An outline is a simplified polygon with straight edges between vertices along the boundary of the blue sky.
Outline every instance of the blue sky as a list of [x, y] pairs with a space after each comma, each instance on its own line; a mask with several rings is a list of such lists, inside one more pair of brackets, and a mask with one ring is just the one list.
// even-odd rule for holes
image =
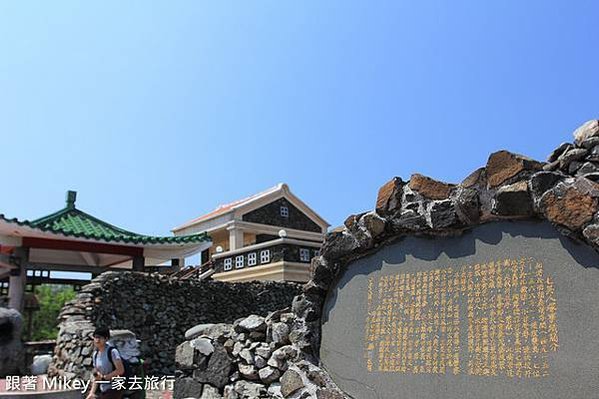
[[120, 226], [143, 233], [168, 235], [171, 228], [225, 203], [283, 182], [333, 225], [338, 225], [350, 214], [373, 208], [378, 187], [395, 175], [408, 179], [414, 171], [455, 183], [483, 164], [491, 152], [505, 148], [542, 160], [562, 141], [571, 141], [571, 132], [584, 121], [599, 116], [599, 31], [596, 20], [599, 3], [591, 1], [499, 1], [350, 2], [346, 1], [163, 2], [0, 2], [0, 134], [2, 145], [3, 180], [0, 213], [21, 218], [36, 218], [62, 207], [66, 189], [78, 190], [78, 207]]

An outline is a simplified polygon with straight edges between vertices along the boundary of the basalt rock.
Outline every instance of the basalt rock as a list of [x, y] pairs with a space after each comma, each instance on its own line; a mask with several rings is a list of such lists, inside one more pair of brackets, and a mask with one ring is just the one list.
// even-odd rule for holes
[[560, 169], [566, 169], [572, 162], [580, 160], [584, 158], [588, 153], [588, 149], [578, 148], [571, 148], [562, 154], [558, 159], [560, 163]]
[[528, 187], [527, 181], [522, 181], [502, 187], [497, 191], [494, 202], [493, 211], [496, 215], [513, 217], [522, 216], [529, 216], [533, 214], [533, 209], [532, 202]]
[[478, 191], [471, 188], [461, 187], [456, 191], [455, 198], [455, 210], [458, 217], [463, 224], [470, 225], [477, 223], [480, 219], [481, 210], [480, 209], [480, 201]]
[[437, 200], [447, 199], [455, 186], [451, 184], [446, 183], [418, 174], [413, 174], [410, 179], [409, 184], [410, 189], [417, 192], [423, 196], [430, 199]]
[[10, 375], [18, 375], [24, 371], [24, 356], [25, 354], [23, 344], [21, 340], [22, 326], [22, 317], [20, 313], [14, 309], [0, 308], [0, 377], [4, 377]]
[[540, 202], [540, 206], [544, 213], [547, 219], [556, 224], [564, 226], [573, 231], [580, 230], [588, 222], [592, 220], [594, 215], [597, 211], [598, 200], [599, 196], [599, 184], [593, 182], [584, 178], [578, 178], [572, 182], [564, 182], [560, 183], [541, 197]]
[[570, 143], [563, 143], [559, 146], [548, 156], [547, 161], [551, 163], [552, 162], [556, 161], [563, 153], [570, 149], [575, 147]]
[[401, 206], [401, 196], [403, 187], [405, 184], [400, 177], [396, 177], [380, 187], [377, 197], [375, 211], [382, 216], [393, 213], [399, 210]]
[[573, 136], [574, 134], [574, 140], [576, 145], [581, 145], [586, 141], [592, 138], [599, 136], [599, 120], [590, 120], [585, 123], [574, 131]]
[[539, 162], [524, 156], [506, 151], [499, 151], [494, 153], [489, 157], [486, 168], [488, 187], [493, 188], [497, 187], [510, 179], [519, 175], [525, 172], [533, 172], [541, 170], [543, 165]]
[[576, 175], [586, 177], [586, 175], [591, 174], [598, 173], [599, 171], [599, 165], [596, 164], [598, 163], [592, 162], [586, 162], [576, 171]]
[[458, 220], [456, 209], [453, 202], [450, 200], [445, 200], [441, 201], [435, 201], [431, 202], [428, 210], [429, 220], [429, 225], [434, 229], [444, 229], [449, 227], [455, 224]]

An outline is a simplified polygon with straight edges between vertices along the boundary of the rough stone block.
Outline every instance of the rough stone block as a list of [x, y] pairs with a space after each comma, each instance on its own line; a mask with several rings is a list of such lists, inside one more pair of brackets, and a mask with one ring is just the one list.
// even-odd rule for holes
[[342, 231], [340, 232], [333, 232], [329, 233], [321, 251], [323, 257], [327, 259], [335, 259], [348, 254], [360, 247], [359, 243], [353, 235], [349, 234], [349, 232]]
[[316, 393], [316, 395], [317, 399], [346, 399], [345, 395], [331, 389], [326, 388], [324, 389], [319, 389]]
[[577, 170], [576, 175], [579, 176], [583, 176], [599, 172], [599, 167], [596, 163], [592, 162], [586, 162]]
[[391, 224], [395, 232], [414, 231], [418, 231], [423, 229], [428, 228], [428, 224], [425, 215], [412, 210], [408, 210], [410, 211], [405, 211], [400, 215], [392, 220]]
[[267, 391], [266, 387], [264, 385], [257, 383], [245, 381], [241, 380], [236, 382], [233, 388], [234, 392], [238, 395], [236, 397], [240, 399], [255, 399], [264, 397]]
[[280, 379], [281, 388], [281, 392], [285, 398], [304, 387], [304, 384], [300, 374], [294, 370], [287, 370]]
[[259, 377], [257, 368], [252, 364], [239, 363], [238, 368], [240, 375], [246, 379], [253, 380], [257, 380]]
[[258, 371], [259, 372], [259, 376], [261, 381], [266, 384], [270, 384], [278, 380], [281, 374], [281, 373], [277, 368], [273, 368], [273, 367], [268, 366]]
[[539, 206], [541, 210], [549, 220], [555, 223], [566, 227], [574, 231], [581, 229], [584, 225], [592, 219], [597, 209], [599, 193], [599, 184], [593, 182], [584, 178], [577, 178], [574, 183], [560, 183], [548, 192], [544, 194], [540, 201]]
[[265, 318], [261, 316], [255, 315], [250, 315], [244, 319], [239, 322], [238, 326], [241, 331], [249, 332], [253, 332], [257, 331], [262, 332], [266, 331], [266, 327]]
[[375, 209], [377, 213], [383, 216], [398, 211], [401, 207], [401, 199], [403, 187], [405, 184], [400, 177], [395, 177], [380, 187], [378, 192]]
[[174, 386], [173, 395], [173, 399], [182, 399], [195, 398], [199, 399], [202, 395], [202, 384], [196, 381], [192, 378], [182, 378], [176, 380]]
[[[599, 162], [599, 145], [598, 145], [591, 148], [588, 154], [585, 158], [588, 161], [595, 162]], [[599, 137], [594, 137], [594, 139], [599, 139]]]
[[212, 342], [209, 338], [201, 337], [200, 338], [192, 339], [194, 340], [190, 341], [190, 346], [192, 347], [202, 355], [205, 356], [210, 356], [214, 351], [214, 346]]
[[185, 341], [176, 348], [175, 361], [176, 366], [181, 369], [193, 369], [197, 361], [197, 356], [196, 352], [194, 348], [189, 341]]
[[502, 184], [522, 172], [528, 171], [532, 172], [541, 170], [543, 165], [541, 163], [521, 155], [502, 150], [491, 154], [486, 165], [487, 178], [488, 188], [494, 188]]
[[579, 148], [571, 148], [562, 154], [559, 159], [560, 163], [560, 168], [566, 170], [571, 163], [583, 159], [587, 155], [588, 151], [587, 149]]
[[492, 212], [497, 215], [504, 216], [511, 216], [516, 217], [529, 216], [533, 214], [533, 206], [528, 187], [527, 181], [522, 181], [514, 184], [501, 187], [496, 193], [493, 203], [493, 207]]
[[203, 388], [203, 392], [201, 397], [199, 398], [202, 399], [222, 399], [222, 397], [220, 394], [218, 389], [210, 385], [205, 384]]
[[484, 187], [487, 185], [486, 180], [486, 168], [482, 167], [476, 170], [466, 177], [459, 185], [465, 188], [470, 188], [475, 186], [479, 186]]
[[359, 225], [365, 229], [369, 233], [372, 238], [376, 238], [383, 234], [385, 230], [385, 219], [382, 218], [377, 214], [373, 212], [370, 212], [365, 214], [361, 217], [359, 221]]
[[583, 231], [583, 236], [590, 242], [596, 245], [599, 245], [599, 225], [597, 224], [591, 224], [586, 227]]
[[553, 162], [557, 160], [564, 152], [574, 147], [571, 143], [563, 143], [558, 147], [548, 156], [547, 161], [549, 162]]
[[480, 207], [480, 201], [478, 192], [474, 189], [460, 187], [456, 192], [454, 197], [456, 213], [461, 221], [466, 225], [470, 225], [476, 223], [480, 220], [480, 216], [481, 212]]
[[273, 323], [271, 329], [271, 333], [272, 341], [278, 346], [285, 345], [289, 343], [289, 334], [290, 330], [288, 325], [286, 323], [282, 323]]
[[205, 370], [196, 369], [193, 373], [193, 378], [200, 382], [212, 385], [218, 388], [222, 388], [227, 384], [232, 366], [232, 360], [227, 353], [223, 346], [217, 345], [212, 355], [211, 355]]
[[427, 198], [437, 200], [447, 199], [455, 185], [435, 180], [429, 177], [418, 174], [413, 174], [408, 184], [410, 188]]
[[529, 181], [529, 188], [531, 195], [534, 199], [539, 199], [546, 192], [555, 186], [559, 182], [563, 180], [567, 176], [557, 172], [544, 171], [533, 174]]
[[36, 355], [33, 360], [31, 367], [31, 374], [36, 375], [41, 375], [46, 374], [50, 364], [52, 360], [52, 355]]
[[442, 229], [447, 228], [455, 224], [458, 220], [454, 205], [451, 200], [445, 200], [441, 201], [433, 201], [430, 205], [429, 210], [430, 224], [433, 229]]
[[574, 139], [576, 145], [581, 145], [585, 141], [593, 137], [599, 136], [599, 120], [589, 120], [582, 125], [573, 132]]

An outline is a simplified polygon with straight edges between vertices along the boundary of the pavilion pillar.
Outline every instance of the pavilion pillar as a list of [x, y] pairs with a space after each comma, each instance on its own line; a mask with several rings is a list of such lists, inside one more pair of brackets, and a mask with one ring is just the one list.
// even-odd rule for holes
[[141, 256], [135, 256], [133, 259], [133, 265], [132, 270], [135, 271], [141, 271], [141, 272], [145, 271], [145, 257]]
[[24, 294], [26, 285], [27, 273], [27, 269], [29, 254], [28, 248], [19, 247], [15, 251], [16, 268], [11, 269], [9, 279], [9, 291], [8, 295], [9, 299], [8, 307], [23, 313], [24, 303]]

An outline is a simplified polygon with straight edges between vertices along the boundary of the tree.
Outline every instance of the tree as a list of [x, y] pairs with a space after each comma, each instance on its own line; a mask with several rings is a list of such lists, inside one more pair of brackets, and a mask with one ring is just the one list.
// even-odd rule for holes
[[[62, 308], [66, 302], [74, 299], [76, 294], [71, 286], [59, 285], [42, 285], [35, 288], [35, 292], [40, 308], [39, 310], [33, 313], [33, 319], [31, 325], [31, 330], [30, 339], [34, 341], [52, 339], [56, 339], [58, 334], [58, 323], [57, 318]], [[25, 329], [29, 328], [26, 324]]]

